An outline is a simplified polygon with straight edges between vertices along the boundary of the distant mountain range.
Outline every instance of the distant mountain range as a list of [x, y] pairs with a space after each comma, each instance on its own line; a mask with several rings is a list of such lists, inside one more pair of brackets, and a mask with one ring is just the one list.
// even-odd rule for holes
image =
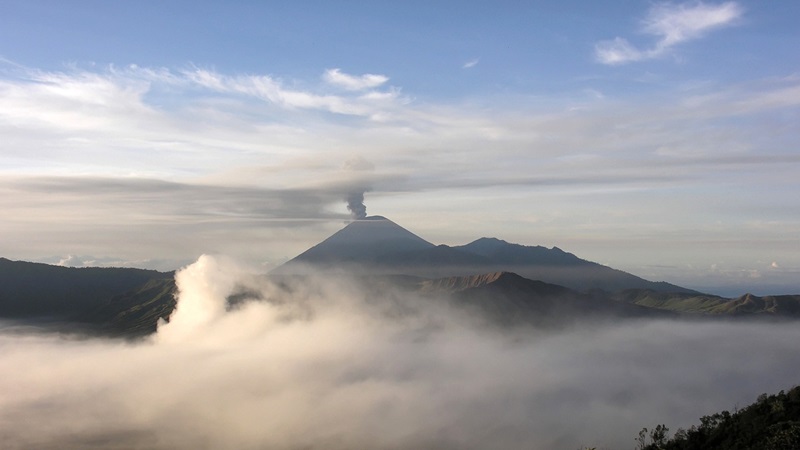
[[[734, 299], [705, 294], [664, 282], [649, 281], [628, 273], [582, 259], [561, 249], [519, 245], [492, 238], [482, 238], [462, 246], [451, 247], [428, 242], [384, 217], [375, 216], [352, 222], [333, 235], [266, 275], [288, 292], [293, 284], [287, 281], [322, 273], [334, 277], [344, 275], [360, 280], [364, 289], [374, 296], [391, 289], [433, 299], [443, 299], [453, 305], [477, 312], [487, 321], [504, 326], [530, 325], [541, 326], [559, 325], [583, 318], [689, 317], [800, 318], [800, 295], [758, 297], [750, 294]], [[77, 331], [94, 335], [140, 337], [154, 332], [159, 318], [168, 318], [176, 306], [174, 273], [125, 268], [69, 268], [0, 258], [0, 319], [22, 320], [48, 329]], [[228, 299], [232, 304], [254, 296], [239, 292]]]
[[272, 272], [278, 274], [299, 274], [323, 271], [349, 271], [373, 274], [400, 274], [431, 278], [473, 275], [498, 272], [512, 272], [526, 278], [564, 286], [580, 291], [599, 289], [610, 292], [626, 289], [645, 289], [661, 292], [700, 293], [671, 283], [649, 281], [628, 273], [579, 258], [556, 247], [526, 246], [511, 243], [495, 238], [482, 238], [462, 246], [435, 245], [419, 237], [388, 219], [380, 216], [372, 216], [365, 219], [353, 221], [338, 232], [288, 262]]

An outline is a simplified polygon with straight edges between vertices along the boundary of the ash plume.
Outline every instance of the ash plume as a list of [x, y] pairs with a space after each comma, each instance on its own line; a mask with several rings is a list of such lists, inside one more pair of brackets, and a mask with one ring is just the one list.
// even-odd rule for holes
[[347, 208], [350, 212], [351, 216], [354, 220], [363, 219], [367, 217], [366, 211], [366, 207], [364, 204], [364, 191], [360, 192], [354, 192], [350, 193], [347, 197]]

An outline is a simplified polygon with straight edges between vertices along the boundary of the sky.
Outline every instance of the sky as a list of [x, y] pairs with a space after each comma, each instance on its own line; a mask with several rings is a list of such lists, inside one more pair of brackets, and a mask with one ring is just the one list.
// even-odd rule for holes
[[791, 1], [667, 2], [650, 1], [424, 2], [141, 1], [137, 2], [5, 0], [0, 5], [0, 257], [74, 265], [115, 265], [174, 270], [206, 253], [227, 255], [268, 270], [322, 240], [350, 221], [346, 200], [363, 192], [367, 214], [382, 214], [434, 244], [461, 245], [486, 235], [525, 245], [556, 246], [579, 256], [642, 276], [724, 295], [800, 293], [800, 126], [799, 3]]

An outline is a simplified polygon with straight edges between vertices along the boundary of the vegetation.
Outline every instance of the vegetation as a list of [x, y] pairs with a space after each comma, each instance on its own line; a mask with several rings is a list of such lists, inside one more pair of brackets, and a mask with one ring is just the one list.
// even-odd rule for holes
[[637, 450], [693, 450], [697, 449], [712, 450], [716, 449], [735, 450], [787, 450], [800, 448], [800, 385], [786, 392], [782, 391], [775, 395], [761, 394], [755, 403], [733, 413], [726, 411], [701, 418], [699, 426], [694, 425], [687, 430], [679, 429], [671, 439], [667, 439], [668, 428], [660, 424], [651, 431], [648, 438], [648, 429], [643, 428], [636, 439]]
[[788, 318], [800, 318], [800, 295], [781, 295], [761, 297], [749, 294], [733, 299], [729, 299], [717, 296], [705, 294], [691, 294], [676, 292], [658, 292], [646, 289], [629, 289], [612, 294], [611, 298], [619, 302], [626, 303], [684, 314], [711, 316], [741, 317], [745, 316], [765, 318], [775, 317]]
[[97, 330], [100, 334], [132, 338], [143, 337], [155, 332], [159, 319], [168, 319], [175, 308], [177, 288], [172, 278], [160, 278], [150, 280], [138, 288], [114, 297], [103, 306], [86, 317], [88, 322], [100, 325]]

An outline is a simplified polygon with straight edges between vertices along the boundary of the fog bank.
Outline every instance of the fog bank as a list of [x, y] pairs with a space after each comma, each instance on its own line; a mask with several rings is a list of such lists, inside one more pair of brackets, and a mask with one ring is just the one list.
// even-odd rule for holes
[[[205, 256], [176, 275], [180, 293], [177, 311], [150, 341], [140, 343], [76, 338], [5, 329], [0, 334], [0, 438], [5, 448], [145, 448], [149, 449], [366, 448], [552, 449], [587, 447], [629, 448], [639, 429], [664, 422], [673, 430], [696, 422], [701, 415], [748, 404], [761, 393], [788, 389], [798, 383], [800, 329], [794, 324], [713, 323], [665, 321], [643, 321], [583, 326], [548, 334], [517, 330], [506, 334], [476, 325], [478, 321], [444, 305], [388, 290], [376, 295], [352, 280], [322, 278], [278, 285], [257, 277], [221, 258]], [[227, 305], [225, 298], [234, 291], [263, 299]]]

